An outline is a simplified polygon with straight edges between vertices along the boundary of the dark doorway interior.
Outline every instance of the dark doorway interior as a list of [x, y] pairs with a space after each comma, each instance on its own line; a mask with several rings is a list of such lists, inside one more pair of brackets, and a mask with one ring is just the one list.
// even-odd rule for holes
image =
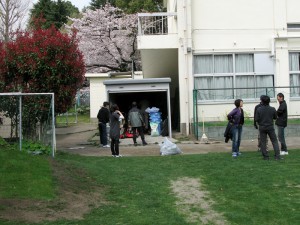
[[110, 103], [114, 103], [118, 105], [122, 114], [124, 111], [125, 115], [123, 116], [127, 115], [128, 111], [131, 109], [131, 105], [133, 101], [137, 102], [139, 109], [144, 110], [149, 107], [151, 108], [154, 107], [159, 108], [161, 113], [162, 113], [162, 120], [166, 119], [168, 117], [167, 100], [167, 92], [165, 91], [158, 91], [154, 92], [137, 92], [115, 93], [109, 93], [109, 99]]

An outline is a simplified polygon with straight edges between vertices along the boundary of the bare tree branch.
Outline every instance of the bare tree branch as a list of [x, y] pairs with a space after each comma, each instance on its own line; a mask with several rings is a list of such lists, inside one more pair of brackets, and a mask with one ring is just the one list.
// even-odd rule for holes
[[6, 42], [9, 41], [11, 33], [21, 28], [25, 18], [26, 14], [28, 11], [29, 4], [29, 0], [0, 0], [0, 39]]

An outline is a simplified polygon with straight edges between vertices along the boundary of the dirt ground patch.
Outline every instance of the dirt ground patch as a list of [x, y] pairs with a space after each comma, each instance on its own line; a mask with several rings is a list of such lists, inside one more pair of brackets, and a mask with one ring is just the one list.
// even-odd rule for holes
[[192, 222], [196, 223], [196, 222], [200, 221], [204, 224], [208, 224], [225, 225], [227, 224], [225, 218], [221, 214], [217, 212], [212, 209], [212, 205], [214, 203], [209, 196], [209, 192], [204, 189], [199, 179], [190, 178], [184, 177], [172, 182], [171, 186], [172, 190], [175, 194], [178, 200], [176, 204], [179, 210], [188, 218], [188, 222]]
[[84, 214], [89, 213], [91, 209], [98, 207], [102, 205], [109, 204], [100, 193], [104, 192], [103, 188], [96, 185], [94, 181], [81, 169], [80, 170], [72, 167], [61, 164], [54, 160], [49, 160], [53, 169], [53, 174], [55, 181], [58, 185], [57, 196], [54, 200], [47, 201], [24, 199], [0, 199], [1, 210], [0, 211], [0, 217], [7, 220], [29, 222], [36, 223], [44, 221], [53, 221], [61, 219], [67, 219], [71, 220], [76, 219], [83, 219]]

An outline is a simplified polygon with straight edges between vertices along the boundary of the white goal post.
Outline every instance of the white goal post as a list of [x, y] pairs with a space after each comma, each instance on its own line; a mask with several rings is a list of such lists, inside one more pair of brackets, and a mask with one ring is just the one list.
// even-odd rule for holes
[[[51, 147], [52, 145], [52, 157], [54, 158], [56, 151], [56, 142], [55, 123], [55, 119], [54, 100], [54, 93], [26, 93], [16, 92], [12, 92], [10, 93], [0, 93], [0, 97], [3, 96], [11, 96], [18, 97], [19, 101], [19, 116], [18, 114], [19, 120], [19, 128], [18, 126], [19, 134], [19, 144], [20, 152], [22, 149], [22, 141], [23, 137], [22, 132], [22, 97], [25, 96], [50, 96], [51, 98], [51, 112], [52, 116], [51, 121], [52, 119], [51, 126], [51, 130], [50, 130], [52, 135], [51, 142], [52, 142]], [[6, 110], [4, 109], [3, 109], [1, 110]]]

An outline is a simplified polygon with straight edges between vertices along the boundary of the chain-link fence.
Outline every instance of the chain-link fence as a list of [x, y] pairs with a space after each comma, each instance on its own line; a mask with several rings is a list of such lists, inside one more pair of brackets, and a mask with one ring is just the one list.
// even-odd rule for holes
[[75, 98], [73, 107], [72, 107], [65, 113], [57, 115], [56, 119], [56, 123], [59, 124], [67, 125], [72, 124], [77, 124], [79, 120], [78, 121], [78, 116], [84, 114], [88, 114], [90, 110], [90, 90], [89, 88], [86, 88], [78, 90]]
[[0, 136], [8, 142], [19, 145], [19, 150], [24, 150], [25, 146], [25, 143], [30, 143], [34, 149], [33, 145], [38, 142], [50, 148], [53, 158], [56, 150], [56, 147], [54, 113], [54, 93], [0, 93], [0, 116], [1, 120], [0, 127]]
[[288, 86], [284, 87], [271, 87], [249, 88], [234, 88], [212, 89], [198, 89], [193, 91], [193, 133], [198, 140], [204, 133], [211, 139], [223, 140], [224, 136], [224, 132], [227, 124], [227, 114], [235, 107], [234, 104], [235, 99], [242, 99], [244, 103], [245, 124], [243, 130], [243, 139], [253, 139], [257, 138], [257, 130], [253, 127], [254, 110], [255, 106], [260, 103], [260, 95], [268, 95], [271, 99], [270, 105], [276, 109], [277, 109], [279, 105], [276, 97], [278, 93], [283, 93], [288, 106], [288, 126], [285, 132], [287, 136], [296, 136], [300, 135], [300, 86]]

